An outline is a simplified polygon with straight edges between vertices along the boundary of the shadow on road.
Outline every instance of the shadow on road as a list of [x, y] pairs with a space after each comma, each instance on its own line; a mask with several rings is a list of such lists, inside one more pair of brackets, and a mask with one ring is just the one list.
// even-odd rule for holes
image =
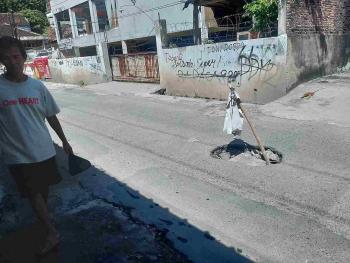
[[[19, 214], [8, 219], [1, 220], [0, 235], [0, 263], [60, 262], [64, 263], [77, 262], [92, 263], [99, 262], [103, 263], [116, 262], [165, 262], [174, 263], [178, 262], [219, 263], [248, 263], [253, 262], [243, 256], [240, 249], [228, 247], [224, 245], [210, 234], [199, 229], [194, 225], [172, 213], [165, 207], [161, 206], [103, 171], [93, 166], [86, 171], [76, 176], [69, 175], [67, 157], [61, 148], [56, 147], [58, 164], [63, 176], [63, 180], [60, 184], [53, 187], [49, 197], [49, 205], [62, 238], [59, 248], [43, 258], [39, 258], [34, 255], [44, 238], [44, 231], [38, 224], [34, 223], [29, 211], [17, 195], [13, 195], [13, 189], [8, 190], [8, 200]], [[12, 211], [3, 211], [3, 214], [16, 212]], [[11, 182], [6, 186], [14, 187]], [[190, 260], [184, 254], [190, 255]], [[180, 253], [179, 249], [185, 253]]]
[[57, 249], [48, 254], [46, 257], [41, 258], [36, 255], [35, 251], [38, 251], [41, 243], [45, 236], [44, 234], [44, 230], [38, 223], [27, 226], [19, 227], [19, 229], [0, 240], [0, 262], [3, 263], [32, 263], [36, 262], [47, 263], [54, 263], [59, 262], [59, 255]]

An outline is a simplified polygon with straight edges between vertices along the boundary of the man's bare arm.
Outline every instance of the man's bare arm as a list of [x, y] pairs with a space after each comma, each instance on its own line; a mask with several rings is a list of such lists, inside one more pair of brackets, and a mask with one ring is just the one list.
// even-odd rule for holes
[[48, 122], [52, 128], [61, 140], [64, 151], [68, 154], [73, 154], [73, 152], [72, 148], [68, 142], [66, 138], [60, 123], [56, 115], [45, 118], [49, 121]]

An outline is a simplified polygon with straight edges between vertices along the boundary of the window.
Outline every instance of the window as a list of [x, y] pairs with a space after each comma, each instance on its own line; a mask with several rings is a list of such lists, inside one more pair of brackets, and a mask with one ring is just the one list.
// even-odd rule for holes
[[105, 0], [96, 0], [95, 2], [97, 14], [98, 23], [99, 31], [104, 31], [109, 29], [110, 27], [109, 19], [108, 18], [107, 11], [105, 3]]
[[72, 38], [72, 30], [70, 21], [69, 14], [68, 10], [65, 10], [61, 12], [56, 14], [55, 16], [56, 16], [57, 23], [59, 35], [61, 39]]
[[91, 19], [89, 6], [88, 2], [85, 2], [81, 4], [72, 8], [73, 13], [74, 11], [75, 16], [77, 31], [79, 36], [90, 34], [92, 33], [92, 24]]
[[111, 0], [107, 2], [109, 3], [106, 7], [107, 14], [110, 28], [114, 28], [119, 26], [118, 24], [117, 9], [117, 5], [116, 0]]

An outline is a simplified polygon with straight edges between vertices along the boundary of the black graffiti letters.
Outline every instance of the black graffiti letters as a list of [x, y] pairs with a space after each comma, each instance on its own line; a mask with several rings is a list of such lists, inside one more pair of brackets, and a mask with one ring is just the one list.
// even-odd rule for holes
[[174, 68], [192, 68], [194, 67], [194, 63], [190, 60], [186, 61], [181, 57], [183, 56], [173, 56], [167, 53], [165, 53], [166, 63], [170, 62], [171, 66]]
[[240, 77], [240, 72], [238, 71], [231, 71], [233, 70], [228, 71], [224, 69], [225, 70], [211, 72], [209, 71], [193, 69], [194, 70], [189, 70], [185, 71], [181, 70], [178, 70], [177, 75], [181, 78], [193, 78], [210, 80], [214, 78], [221, 78], [236, 79], [239, 75]]
[[214, 68], [216, 61], [215, 59], [208, 59], [210, 60], [200, 62], [199, 67], [201, 68], [212, 67]]
[[224, 51], [234, 50], [238, 50], [244, 46], [242, 42], [235, 42], [237, 43], [233, 43], [217, 44], [208, 46], [206, 51], [207, 51], [208, 54], [213, 53], [220, 53]]
[[[238, 45], [218, 45], [207, 47], [207, 54], [203, 59], [203, 52], [201, 57], [193, 62], [191, 59], [184, 60], [182, 56], [170, 56], [168, 53], [166, 57], [172, 68], [177, 68], [177, 76], [182, 79], [190, 78], [209, 81], [214, 79], [219, 80], [229, 80], [239, 87], [245, 79], [247, 82], [259, 74], [269, 72], [276, 66], [272, 59], [270, 44], [265, 47], [262, 45], [256, 47], [252, 46], [249, 47], [241, 45], [239, 49], [237, 49]], [[236, 55], [225, 52], [222, 54], [212, 54], [232, 49], [236, 47]], [[209, 48], [215, 48], [215, 50], [209, 50]]]

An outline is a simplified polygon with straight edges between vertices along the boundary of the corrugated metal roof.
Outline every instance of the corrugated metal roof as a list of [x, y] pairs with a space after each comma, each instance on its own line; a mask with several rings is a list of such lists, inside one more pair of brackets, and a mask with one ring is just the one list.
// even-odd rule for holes
[[[22, 40], [41, 40], [46, 39], [48, 38], [41, 35], [34, 32], [28, 31], [18, 28], [17, 27], [17, 31], [18, 37]], [[0, 25], [0, 36], [12, 36], [12, 29], [10, 25], [8, 24], [2, 24], [4, 25]]]
[[[29, 23], [27, 19], [23, 16], [17, 13], [14, 13], [13, 15], [15, 23], [20, 26], [24, 27], [29, 26]], [[0, 25], [5, 24], [11, 24], [12, 22], [12, 14], [10, 13], [0, 13]]]

